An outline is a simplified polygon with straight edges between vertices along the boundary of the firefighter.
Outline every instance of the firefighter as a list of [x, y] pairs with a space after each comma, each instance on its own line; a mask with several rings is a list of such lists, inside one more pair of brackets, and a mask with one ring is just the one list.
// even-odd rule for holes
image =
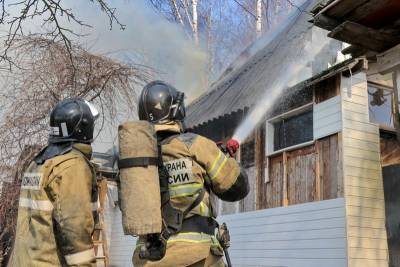
[[[185, 116], [185, 106], [183, 100], [183, 94], [167, 83], [160, 81], [154, 81], [145, 86], [140, 96], [139, 103], [139, 119], [147, 120], [154, 124], [157, 133], [158, 141], [161, 145], [162, 159], [169, 176], [168, 183], [170, 202], [173, 207], [181, 210], [185, 215], [179, 232], [169, 236], [166, 242], [166, 254], [161, 260], [152, 261], [146, 258], [143, 248], [150, 247], [152, 240], [145, 236], [140, 236], [133, 258], [134, 266], [225, 266], [223, 259], [223, 250], [215, 235], [217, 225], [215, 219], [216, 213], [209, 195], [214, 194], [220, 199], [233, 202], [243, 199], [249, 192], [248, 178], [238, 165], [234, 158], [230, 157], [221, 151], [214, 142], [202, 136], [192, 133], [183, 131], [183, 123]], [[235, 154], [239, 143], [230, 140], [228, 149], [231, 155]]]
[[16, 235], [13, 252], [9, 263], [9, 267], [19, 267], [36, 266], [40, 267], [69, 266], [96, 266], [93, 242], [91, 236], [94, 229], [94, 222], [97, 210], [97, 193], [95, 172], [90, 162], [95, 119], [100, 115], [95, 108], [88, 102], [79, 98], [71, 98], [59, 102], [51, 112], [48, 146], [38, 153], [22, 176]]

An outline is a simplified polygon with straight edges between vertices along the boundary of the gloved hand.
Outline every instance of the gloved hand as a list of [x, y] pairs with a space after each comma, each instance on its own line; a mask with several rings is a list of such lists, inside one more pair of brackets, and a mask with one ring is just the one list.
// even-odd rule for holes
[[233, 157], [235, 156], [237, 151], [238, 151], [239, 147], [239, 143], [238, 141], [234, 139], [231, 139], [227, 142], [226, 147], [230, 156]]

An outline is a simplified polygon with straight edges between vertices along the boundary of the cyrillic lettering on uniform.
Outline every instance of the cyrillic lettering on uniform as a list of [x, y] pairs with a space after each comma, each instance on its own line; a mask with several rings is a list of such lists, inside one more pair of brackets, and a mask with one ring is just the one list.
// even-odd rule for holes
[[40, 190], [41, 185], [42, 181], [42, 174], [40, 173], [30, 173], [26, 172], [28, 173], [24, 173], [21, 183], [21, 189], [34, 190]]
[[165, 162], [164, 165], [166, 168], [169, 174], [169, 185], [177, 185], [190, 183], [194, 182], [192, 168], [192, 160], [191, 160], [187, 158], [182, 158], [184, 159], [179, 159]]

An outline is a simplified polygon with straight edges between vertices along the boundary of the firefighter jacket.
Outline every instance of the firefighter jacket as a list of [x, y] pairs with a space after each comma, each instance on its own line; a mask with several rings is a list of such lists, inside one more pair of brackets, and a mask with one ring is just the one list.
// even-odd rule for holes
[[[228, 201], [237, 201], [242, 199], [247, 195], [249, 188], [247, 176], [241, 170], [235, 159], [227, 157], [217, 146], [214, 142], [202, 136], [192, 133], [182, 133], [179, 124], [156, 125], [157, 136], [162, 137], [162, 159], [169, 173], [169, 192], [172, 205], [184, 211], [195, 201], [202, 189], [206, 188], [202, 201], [187, 214], [186, 219], [196, 215], [207, 217], [215, 217], [216, 215], [211, 204], [210, 194], [214, 194], [221, 199]], [[167, 249], [165, 257], [159, 261], [145, 261], [138, 258], [138, 249], [144, 241], [143, 237], [139, 239], [138, 245], [133, 258], [134, 266], [188, 266], [203, 262], [215, 262], [211, 266], [224, 266], [222, 249], [215, 236], [200, 232], [181, 232], [170, 237], [167, 242]]]
[[12, 255], [8, 266], [13, 267], [95, 266], [95, 255], [91, 236], [93, 232], [95, 216], [97, 209], [97, 192], [95, 172], [88, 160], [91, 154], [91, 146], [84, 144], [75, 144], [71, 150], [65, 154], [48, 159], [41, 166], [32, 161], [23, 176], [22, 180], [17, 223], [16, 238]]

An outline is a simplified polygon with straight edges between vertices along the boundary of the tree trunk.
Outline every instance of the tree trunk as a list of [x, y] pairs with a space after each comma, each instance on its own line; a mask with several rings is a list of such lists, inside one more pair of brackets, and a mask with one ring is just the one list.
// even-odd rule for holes
[[175, 15], [176, 18], [182, 26], [184, 26], [184, 22], [182, 17], [179, 11], [179, 9], [177, 5], [176, 0], [171, 0], [171, 4], [173, 7], [173, 8]]
[[256, 0], [256, 35], [258, 39], [262, 34], [262, 0]]
[[193, 34], [193, 38], [196, 44], [199, 44], [198, 31], [198, 21], [197, 6], [198, 0], [192, 0], [192, 20]]

